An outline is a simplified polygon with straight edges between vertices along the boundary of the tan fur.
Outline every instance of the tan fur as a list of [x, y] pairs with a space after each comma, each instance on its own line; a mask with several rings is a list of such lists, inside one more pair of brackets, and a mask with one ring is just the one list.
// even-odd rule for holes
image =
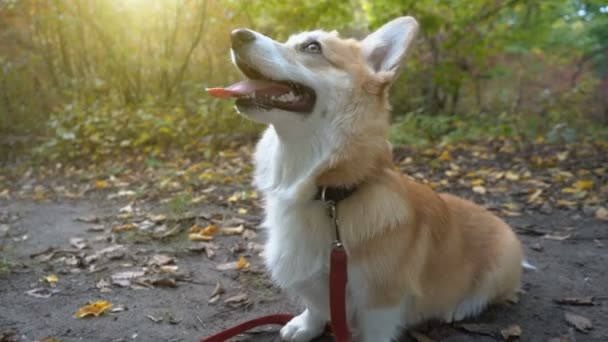
[[387, 81], [370, 71], [363, 58], [357, 40], [341, 40], [333, 34], [322, 39], [325, 55], [332, 67], [346, 70], [355, 80], [359, 92], [356, 96], [371, 105], [360, 106], [361, 110], [347, 142], [336, 150], [330, 163], [317, 175], [317, 184], [321, 186], [337, 186], [361, 184], [355, 194], [340, 204], [338, 209], [341, 233], [351, 262], [361, 268], [369, 289], [369, 306], [374, 307], [389, 307], [399, 302], [407, 292], [417, 296], [408, 310], [423, 317], [429, 317], [451, 307], [457, 307], [461, 299], [481, 293], [496, 301], [512, 296], [519, 283], [521, 275], [522, 248], [517, 238], [507, 224], [488, 211], [473, 203], [448, 194], [438, 195], [429, 188], [406, 178], [393, 171], [392, 157], [386, 138], [389, 111]]

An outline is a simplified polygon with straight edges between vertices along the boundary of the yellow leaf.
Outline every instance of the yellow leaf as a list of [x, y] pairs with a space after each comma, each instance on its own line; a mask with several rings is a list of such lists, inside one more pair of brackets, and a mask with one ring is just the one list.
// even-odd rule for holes
[[587, 190], [593, 187], [593, 181], [589, 180], [579, 180], [573, 184], [573, 187], [578, 190]]
[[476, 186], [483, 185], [484, 184], [484, 180], [479, 178], [477, 179], [476, 179], [472, 181], [471, 180], [471, 184], [472, 186]]
[[197, 224], [196, 224], [189, 228], [189, 233], [200, 233], [204, 228]]
[[236, 264], [236, 268], [237, 270], [248, 269], [250, 265], [248, 261], [247, 261], [245, 257], [241, 256], [239, 259], [238, 263]]
[[562, 191], [560, 192], [565, 193], [574, 193], [578, 192], [578, 190], [574, 188], [567, 187], [560, 190]]
[[135, 224], [131, 223], [127, 223], [127, 224], [120, 225], [112, 227], [112, 232], [118, 232], [137, 229], [137, 227]]
[[108, 187], [110, 185], [106, 182], [108, 181], [101, 180], [99, 180], [95, 182], [95, 188], [98, 189], [104, 189]]
[[208, 236], [197, 233], [192, 233], [188, 236], [190, 240], [195, 241], [209, 241], [213, 240], [213, 238], [212, 236]]
[[53, 274], [43, 277], [43, 280], [48, 283], [51, 284], [56, 284], [58, 281], [58, 276], [54, 274]]
[[201, 235], [207, 236], [211, 236], [215, 234], [217, 232], [217, 228], [216, 225], [212, 224], [210, 224], [202, 230]]
[[243, 208], [239, 208], [238, 210], [238, 214], [243, 215], [247, 214], [248, 212], [248, 210]]
[[445, 150], [440, 154], [441, 155], [437, 158], [442, 161], [446, 161], [451, 160], [451, 157], [449, 151]]
[[113, 306], [113, 304], [107, 301], [98, 301], [91, 303], [80, 308], [75, 314], [75, 318], [82, 318], [87, 316], [92, 315], [96, 317], [103, 313], [107, 310]]
[[228, 198], [228, 202], [236, 202], [241, 198], [240, 193], [236, 193], [234, 194]]

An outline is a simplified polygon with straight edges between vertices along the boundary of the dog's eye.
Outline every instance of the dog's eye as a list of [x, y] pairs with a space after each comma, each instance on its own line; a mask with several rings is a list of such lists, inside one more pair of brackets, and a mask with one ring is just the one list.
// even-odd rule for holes
[[307, 44], [304, 49], [305, 52], [310, 53], [316, 54], [321, 53], [321, 47], [319, 43], [317, 42], [312, 42], [308, 44]]

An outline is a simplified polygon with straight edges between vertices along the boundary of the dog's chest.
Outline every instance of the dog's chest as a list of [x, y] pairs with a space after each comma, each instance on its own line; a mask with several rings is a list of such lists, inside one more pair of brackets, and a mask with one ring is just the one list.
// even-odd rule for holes
[[274, 280], [282, 287], [291, 287], [301, 282], [309, 281], [320, 276], [327, 275], [329, 268], [329, 256], [335, 232], [325, 206], [319, 202], [289, 205], [279, 199], [268, 197], [267, 202], [265, 227], [267, 227], [269, 236], [265, 248], [266, 262]]

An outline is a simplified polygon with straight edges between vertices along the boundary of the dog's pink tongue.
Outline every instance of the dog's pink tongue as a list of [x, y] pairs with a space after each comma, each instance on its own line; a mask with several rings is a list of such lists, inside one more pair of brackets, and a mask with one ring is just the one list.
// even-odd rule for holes
[[224, 99], [234, 97], [239, 97], [249, 95], [255, 93], [271, 96], [275, 96], [290, 92], [291, 90], [288, 86], [280, 83], [270, 81], [258, 80], [247, 80], [232, 85], [226, 88], [207, 88], [206, 90], [211, 96]]

